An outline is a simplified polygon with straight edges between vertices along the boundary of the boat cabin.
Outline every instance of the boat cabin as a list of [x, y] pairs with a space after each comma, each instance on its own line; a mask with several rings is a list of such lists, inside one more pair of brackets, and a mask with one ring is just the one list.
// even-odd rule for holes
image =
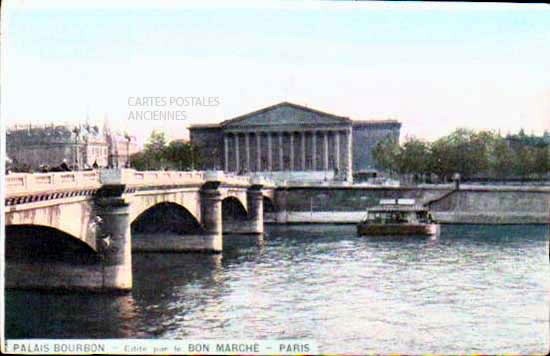
[[432, 223], [433, 220], [427, 208], [416, 204], [415, 203], [414, 199], [383, 199], [377, 207], [368, 208], [365, 222], [377, 224], [425, 224]]

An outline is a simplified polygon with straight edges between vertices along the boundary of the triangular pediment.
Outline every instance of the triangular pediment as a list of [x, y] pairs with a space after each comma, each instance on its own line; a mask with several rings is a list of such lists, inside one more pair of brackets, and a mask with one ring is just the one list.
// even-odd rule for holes
[[292, 125], [307, 126], [330, 125], [335, 125], [350, 124], [351, 120], [348, 118], [334, 115], [306, 107], [286, 102], [275, 105], [222, 122], [221, 126], [225, 128], [244, 127], [287, 126]]

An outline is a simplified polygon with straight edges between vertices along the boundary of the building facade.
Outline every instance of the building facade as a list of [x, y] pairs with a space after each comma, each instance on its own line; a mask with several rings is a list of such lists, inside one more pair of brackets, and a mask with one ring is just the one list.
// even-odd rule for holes
[[15, 165], [27, 167], [32, 170], [36, 170], [45, 165], [52, 167], [60, 165], [64, 161], [69, 167], [80, 169], [91, 167], [95, 164], [101, 167], [107, 166], [108, 147], [104, 135], [97, 126], [83, 125], [74, 126], [58, 125], [32, 126], [30, 123], [27, 127], [16, 126], [6, 130], [6, 153]]
[[94, 167], [124, 167], [127, 163], [129, 156], [137, 151], [136, 138], [114, 134], [100, 130], [98, 126], [86, 124], [73, 126], [65, 125], [54, 125], [34, 126], [30, 124], [23, 126], [15, 126], [6, 130], [6, 152], [11, 161], [10, 165], [35, 171], [40, 170], [42, 166], [57, 167], [64, 161], [71, 169], [77, 170], [88, 169]]
[[353, 121], [352, 127], [353, 135], [353, 141], [357, 143], [353, 147], [353, 170], [354, 174], [377, 171], [378, 169], [373, 156], [373, 150], [379, 142], [387, 137], [390, 137], [399, 143], [400, 130], [401, 124], [395, 120], [370, 120], [368, 121]]
[[351, 181], [354, 169], [366, 169], [373, 164], [371, 153], [362, 151], [377, 144], [370, 139], [379, 140], [389, 134], [399, 137], [400, 123], [394, 120], [357, 122], [342, 116], [335, 115], [287, 102], [285, 102], [228, 120], [216, 125], [194, 125], [190, 127], [190, 142], [197, 147], [201, 156], [209, 158], [200, 169], [222, 169], [226, 172], [244, 173], [253, 172], [276, 179], [297, 180], [322, 180]]

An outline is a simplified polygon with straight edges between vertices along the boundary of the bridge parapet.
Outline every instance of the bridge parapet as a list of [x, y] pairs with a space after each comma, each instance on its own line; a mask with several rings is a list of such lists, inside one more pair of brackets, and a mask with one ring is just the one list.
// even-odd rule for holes
[[101, 185], [99, 171], [76, 171], [74, 172], [36, 173], [35, 174], [27, 173], [13, 173], [6, 176], [6, 197], [22, 195], [28, 195], [41, 192], [54, 192], [77, 187], [80, 189], [98, 189]]
[[274, 180], [268, 177], [266, 177], [260, 174], [254, 174], [250, 175], [250, 184], [253, 185], [261, 185], [265, 188], [277, 188], [277, 185]]
[[218, 181], [225, 185], [234, 186], [241, 186], [245, 187], [251, 185], [251, 178], [247, 176], [227, 174], [222, 171], [137, 171], [133, 169], [106, 169], [101, 171], [101, 184], [122, 184], [132, 187], [148, 186], [171, 185], [201, 185], [208, 181]]
[[6, 176], [6, 198], [14, 198], [32, 196], [37, 194], [73, 191], [95, 191], [103, 185], [124, 185], [131, 188], [169, 186], [201, 186], [208, 181], [217, 181], [226, 187], [248, 188], [253, 185], [261, 185], [265, 188], [270, 189], [276, 188], [276, 184], [272, 181], [261, 176], [253, 175], [240, 175], [228, 174], [221, 171], [137, 171], [133, 169], [100, 169], [102, 170], [40, 173], [13, 173]]
[[222, 184], [232, 186], [241, 186], [245, 187], [250, 185], [251, 181], [250, 177], [241, 175], [236, 175], [228, 173], [224, 173], [220, 171], [220, 176], [222, 183]]
[[200, 171], [137, 171], [133, 169], [107, 169], [101, 171], [101, 180], [102, 184], [122, 184], [133, 187], [167, 185], [190, 184], [195, 184], [199, 185], [204, 183], [204, 172]]

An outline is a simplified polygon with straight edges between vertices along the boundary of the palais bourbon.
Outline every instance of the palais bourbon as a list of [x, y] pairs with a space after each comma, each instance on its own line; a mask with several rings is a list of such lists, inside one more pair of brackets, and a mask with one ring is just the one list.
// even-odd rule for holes
[[226, 172], [245, 173], [256, 172], [275, 179], [282, 179], [294, 181], [336, 181], [351, 182], [355, 173], [370, 171], [376, 169], [372, 154], [372, 150], [380, 140], [388, 136], [399, 139], [401, 124], [395, 120], [377, 120], [361, 121], [331, 114], [299, 105], [285, 102], [212, 125], [194, 125], [190, 127], [190, 141], [199, 148], [202, 157], [210, 158], [202, 162], [200, 169], [222, 169]]

